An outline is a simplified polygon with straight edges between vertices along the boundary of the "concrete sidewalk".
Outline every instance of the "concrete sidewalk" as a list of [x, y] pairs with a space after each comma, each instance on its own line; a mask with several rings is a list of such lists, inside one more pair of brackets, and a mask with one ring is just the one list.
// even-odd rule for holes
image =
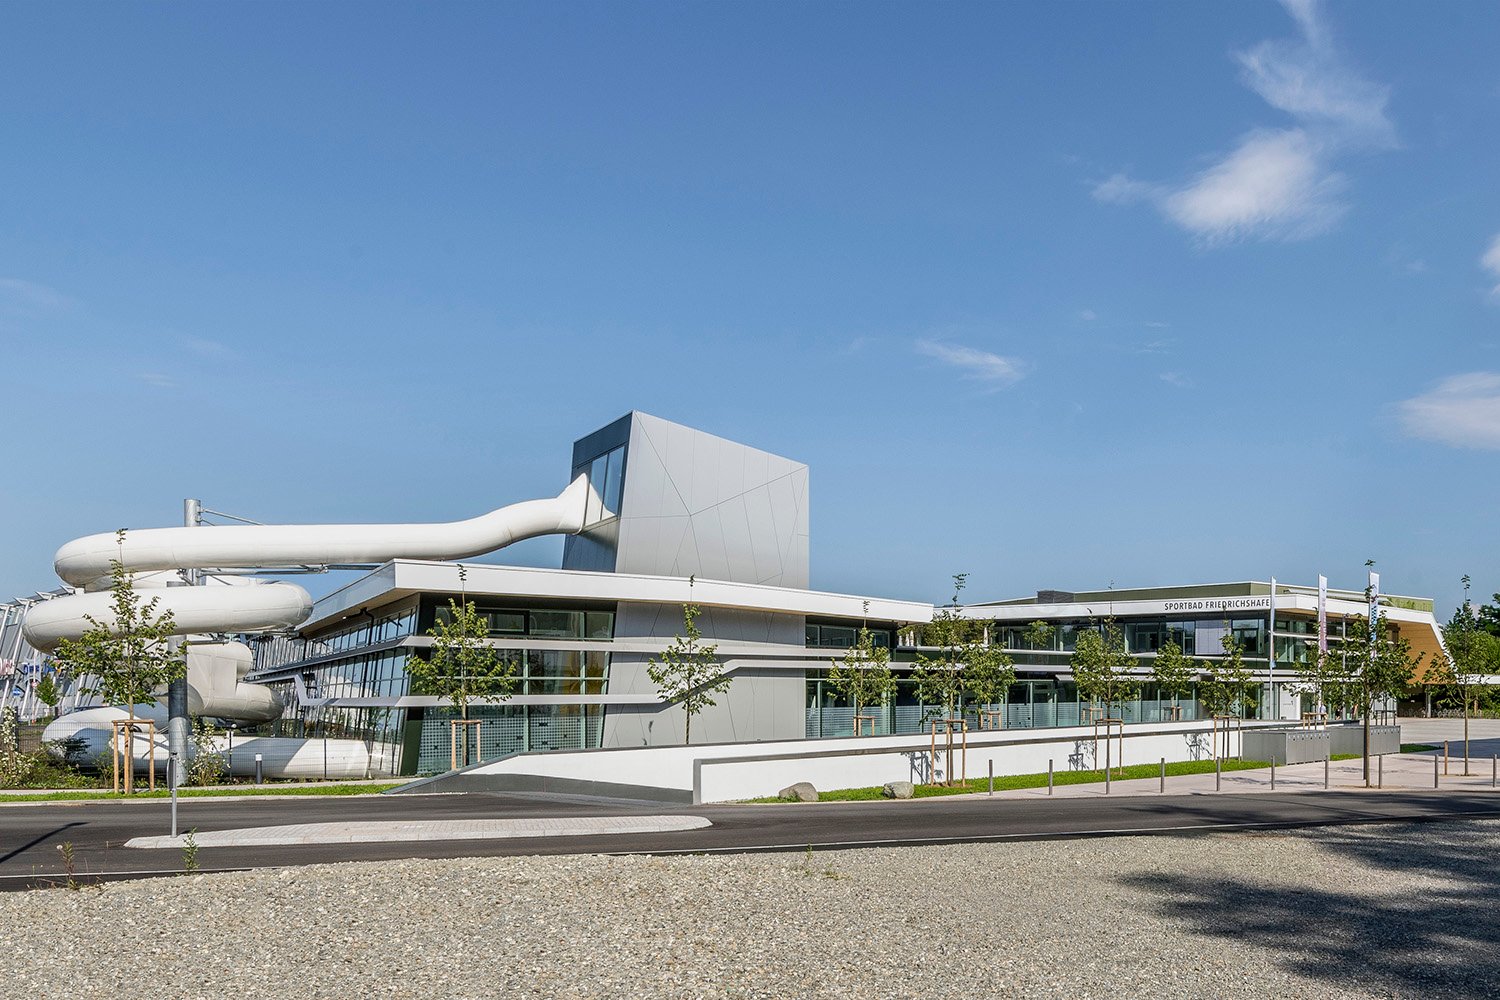
[[[1166, 794], [1248, 794], [1324, 790], [1324, 762], [1275, 767], [1275, 787], [1272, 789], [1270, 768], [1222, 772], [1217, 790], [1214, 772], [1166, 777]], [[1371, 786], [1380, 780], [1384, 790], [1433, 790], [1433, 753], [1405, 755], [1386, 755], [1383, 765], [1372, 759], [1370, 773]], [[1104, 782], [1055, 786], [1052, 797], [1134, 796], [1163, 794], [1161, 780], [1155, 777], [1146, 779], [1113, 780], [1107, 793]], [[1450, 760], [1450, 775], [1439, 777], [1439, 789], [1474, 791], [1491, 789], [1490, 760], [1472, 760], [1470, 777], [1462, 777], [1462, 758]], [[1343, 791], [1365, 791], [1362, 759], [1332, 761], [1328, 768], [1328, 789]], [[1049, 796], [1047, 787], [995, 791], [994, 798], [1024, 799]]]
[[[713, 825], [706, 818], [695, 816], [626, 816], [404, 821], [368, 821], [300, 824], [210, 831], [193, 834], [196, 847], [246, 847], [391, 842], [440, 841], [660, 833], [701, 829]], [[126, 842], [126, 847], [147, 849], [184, 848], [187, 835], [137, 837]]]
[[[1332, 761], [1328, 769], [1328, 789], [1341, 791], [1420, 790], [1488, 791], [1492, 788], [1492, 772], [1500, 755], [1500, 720], [1474, 719], [1469, 722], [1469, 775], [1464, 775], [1462, 719], [1399, 719], [1403, 744], [1424, 743], [1437, 745], [1438, 749], [1416, 754], [1386, 755], [1382, 764], [1372, 757], [1368, 790], [1365, 785], [1362, 759]], [[1166, 777], [1166, 794], [1252, 794], [1272, 792], [1270, 768], [1223, 772], [1217, 790], [1214, 773]], [[1160, 778], [1113, 780], [1106, 794], [1104, 782], [1054, 786], [1052, 797], [1133, 796], [1162, 794]], [[1275, 791], [1308, 791], [1324, 789], [1324, 762], [1315, 762], [1275, 768]], [[995, 791], [994, 798], [1023, 799], [1049, 796], [1045, 786], [1038, 788]], [[1448, 741], [1449, 757], [1446, 773], [1439, 762], [1436, 790], [1434, 786], [1434, 756], [1441, 761], [1443, 741]], [[1131, 765], [1151, 762], [1126, 761]]]

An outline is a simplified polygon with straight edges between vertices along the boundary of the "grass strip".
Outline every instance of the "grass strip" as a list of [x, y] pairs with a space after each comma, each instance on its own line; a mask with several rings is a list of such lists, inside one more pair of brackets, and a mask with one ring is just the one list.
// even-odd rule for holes
[[[178, 798], [259, 796], [264, 795], [291, 796], [342, 796], [379, 793], [400, 786], [405, 782], [358, 784], [301, 785], [295, 787], [249, 786], [224, 789], [198, 788], [178, 788]], [[0, 794], [0, 803], [26, 803], [35, 802], [157, 799], [169, 797], [170, 791], [164, 787], [154, 791], [137, 792], [128, 796], [121, 793], [101, 792], [58, 791], [33, 794]]]
[[[950, 785], [915, 785], [913, 797], [920, 798], [988, 792], [988, 777]], [[995, 776], [994, 786], [997, 791], [1044, 787], [1047, 783], [1047, 773]], [[881, 786], [819, 792], [819, 801], [854, 801], [884, 799]], [[1112, 780], [1156, 778], [1160, 776], [1160, 763], [1151, 763], [1110, 768]], [[1100, 770], [1054, 771], [1054, 785], [1100, 783], [1104, 782], [1104, 771]], [[1215, 771], [1214, 760], [1170, 762], [1165, 766], [1168, 777], [1208, 773]], [[1221, 762], [1222, 770], [1226, 772], [1270, 767], [1269, 762], [1226, 759]], [[784, 801], [775, 797], [746, 800], [752, 803], [771, 803]]]

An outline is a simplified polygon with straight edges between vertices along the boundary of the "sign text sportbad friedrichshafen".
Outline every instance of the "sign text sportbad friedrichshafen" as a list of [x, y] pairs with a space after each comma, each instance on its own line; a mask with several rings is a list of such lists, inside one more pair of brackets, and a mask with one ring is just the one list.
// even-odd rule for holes
[[1205, 611], [1259, 609], [1270, 609], [1270, 596], [1259, 597], [1211, 598], [1163, 602], [1165, 611]]

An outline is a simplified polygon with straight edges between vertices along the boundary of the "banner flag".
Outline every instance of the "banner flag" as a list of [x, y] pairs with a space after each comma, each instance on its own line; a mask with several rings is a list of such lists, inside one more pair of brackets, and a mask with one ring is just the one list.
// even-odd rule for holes
[[1319, 575], [1318, 581], [1317, 623], [1318, 647], [1320, 654], [1326, 655], [1328, 651], [1327, 630], [1327, 580], [1326, 576]]

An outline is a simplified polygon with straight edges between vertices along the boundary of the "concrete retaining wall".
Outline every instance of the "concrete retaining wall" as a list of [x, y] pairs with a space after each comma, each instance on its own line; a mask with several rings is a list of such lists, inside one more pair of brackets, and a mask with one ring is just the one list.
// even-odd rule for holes
[[[404, 786], [403, 792], [490, 790], [539, 790], [701, 802], [727, 801], [768, 796], [797, 781], [808, 781], [821, 790], [871, 786], [897, 780], [926, 781], [947, 779], [947, 754], [940, 751], [934, 764], [930, 736], [908, 735], [667, 747], [646, 747], [519, 754]], [[954, 748], [954, 778], [961, 767], [969, 779], [983, 777], [992, 761], [996, 775], [1044, 772], [1050, 760], [1057, 771], [1094, 769], [1104, 763], [1104, 743], [1091, 726], [969, 733], [966, 764], [960, 751]], [[1122, 757], [1120, 737], [1111, 740], [1110, 764], [1207, 759], [1211, 754], [1208, 722], [1136, 724], [1125, 729]], [[1239, 733], [1231, 737], [1230, 754], [1241, 753]], [[1244, 732], [1277, 724], [1245, 722]]]

